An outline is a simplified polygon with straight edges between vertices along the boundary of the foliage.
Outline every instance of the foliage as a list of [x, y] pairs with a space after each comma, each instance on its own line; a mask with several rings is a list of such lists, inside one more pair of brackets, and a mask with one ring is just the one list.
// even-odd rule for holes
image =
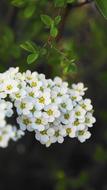
[[[4, 31], [7, 27], [7, 42], [5, 33], [5, 38], [0, 41], [5, 40], [2, 47], [1, 51], [5, 54], [6, 50], [5, 44], [8, 48], [13, 42], [13, 49], [8, 51], [7, 55], [2, 58], [6, 61], [13, 57], [16, 61], [17, 59], [18, 65], [20, 61], [21, 67], [24, 67], [21, 65], [23, 52], [19, 47], [19, 45], [23, 49], [29, 52], [27, 59], [27, 63], [31, 65], [33, 63], [39, 63], [43, 62], [53, 68], [53, 73], [57, 72], [60, 76], [62, 74], [64, 78], [71, 73], [77, 72], [77, 64], [76, 66], [77, 58], [76, 53], [74, 49], [68, 46], [65, 42], [61, 41], [63, 34], [62, 32], [64, 23], [63, 23], [66, 18], [65, 13], [68, 8], [72, 10], [72, 9], [80, 6], [90, 2], [91, 4], [91, 0], [87, 1], [68, 0], [52, 0], [51, 2], [48, 0], [37, 1], [35, 0], [27, 1], [29, 0], [10, 0], [7, 4], [8, 7], [13, 6], [9, 12], [9, 18], [6, 18], [9, 24], [14, 26], [14, 20], [17, 19], [17, 26], [21, 21], [19, 32], [15, 31], [11, 31], [11, 27], [4, 26]], [[97, 4], [97, 6], [102, 12], [105, 17], [107, 13], [106, 5], [106, 1], [101, 1], [97, 0], [93, 2]], [[46, 7], [47, 3], [49, 7], [48, 11]], [[55, 70], [54, 64], [57, 66]], [[24, 63], [26, 60], [24, 57]], [[58, 70], [62, 71], [58, 73]], [[15, 19], [13, 14], [15, 14]], [[29, 27], [28, 25], [29, 22]]]
[[105, 18], [107, 18], [107, 1], [105, 0], [96, 0], [96, 3], [99, 9]]

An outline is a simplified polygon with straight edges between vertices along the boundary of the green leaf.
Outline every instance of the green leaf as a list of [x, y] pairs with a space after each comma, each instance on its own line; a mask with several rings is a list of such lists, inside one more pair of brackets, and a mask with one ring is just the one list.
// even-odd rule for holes
[[59, 24], [61, 20], [61, 16], [56, 16], [54, 21], [56, 26], [57, 25]]
[[47, 53], [47, 49], [45, 48], [41, 48], [40, 52], [42, 56], [46, 55]]
[[56, 37], [58, 33], [58, 29], [53, 25], [50, 30], [50, 34], [52, 37]]
[[63, 7], [65, 5], [66, 1], [67, 0], [54, 0], [56, 8], [57, 7]]
[[29, 41], [28, 41], [24, 42], [24, 43], [20, 45], [20, 47], [27, 51], [31, 52], [35, 52], [36, 50], [36, 45], [33, 43]]
[[71, 3], [75, 2], [75, 0], [67, 0], [67, 3]]
[[27, 6], [24, 11], [23, 13], [25, 18], [31, 18], [35, 11], [36, 7], [33, 5], [29, 6]]
[[95, 0], [97, 6], [100, 11], [105, 18], [107, 19], [107, 0]]
[[72, 72], [77, 72], [77, 67], [75, 63], [72, 63], [69, 67], [69, 71]]
[[25, 3], [25, 1], [23, 0], [11, 0], [11, 4], [18, 7], [23, 6]]
[[34, 62], [36, 59], [37, 61], [37, 59], [39, 55], [38, 53], [32, 53], [34, 54], [30, 54], [27, 58], [27, 63], [30, 64]]
[[41, 19], [43, 23], [49, 27], [51, 27], [52, 23], [53, 25], [53, 20], [50, 16], [46, 15], [41, 15]]
[[74, 60], [69, 60], [66, 62], [64, 62], [65, 66], [64, 71], [66, 73], [75, 72], [73, 73], [77, 72], [77, 67], [75, 63], [74, 64]]

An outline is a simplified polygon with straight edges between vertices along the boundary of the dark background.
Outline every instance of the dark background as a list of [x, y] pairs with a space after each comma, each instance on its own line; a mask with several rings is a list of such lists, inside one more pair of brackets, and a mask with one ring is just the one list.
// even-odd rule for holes
[[[63, 31], [61, 42], [66, 43], [70, 47], [77, 58], [77, 62], [78, 70], [77, 74], [70, 73], [66, 78], [69, 82], [74, 81], [83, 81], [88, 88], [86, 96], [92, 99], [95, 111], [94, 114], [97, 120], [97, 121], [93, 128], [91, 129], [92, 135], [91, 139], [82, 144], [75, 139], [66, 139], [63, 144], [53, 144], [51, 147], [47, 148], [36, 141], [33, 134], [29, 133], [16, 143], [10, 141], [8, 148], [4, 149], [0, 148], [0, 190], [8, 190], [35, 189], [40, 190], [44, 189], [55, 190], [107, 190], [107, 22], [98, 12], [93, 4], [76, 9], [70, 12], [67, 18]], [[0, 72], [4, 71], [11, 66], [19, 66], [22, 71], [27, 69], [36, 70], [45, 73], [47, 77], [52, 77], [59, 74], [61, 77], [60, 65], [56, 71], [56, 64], [51, 64], [49, 59], [46, 63], [42, 59], [39, 63], [35, 63], [29, 66], [26, 62], [26, 53], [23, 52], [19, 46], [20, 43], [28, 39], [30, 39], [41, 43], [41, 39], [45, 40], [43, 28], [40, 22], [38, 15], [39, 13], [37, 8], [32, 18], [26, 18], [26, 14], [24, 15], [25, 8], [20, 9], [12, 6], [8, 0], [0, 0]], [[41, 12], [48, 9], [43, 4], [41, 7]]]

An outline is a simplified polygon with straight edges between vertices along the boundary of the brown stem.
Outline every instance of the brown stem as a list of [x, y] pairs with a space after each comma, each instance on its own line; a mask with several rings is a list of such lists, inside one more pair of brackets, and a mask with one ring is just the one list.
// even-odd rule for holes
[[15, 24], [18, 11], [18, 8], [14, 7], [10, 7], [9, 11], [7, 12], [6, 19], [7, 24], [11, 26], [13, 29]]
[[71, 11], [72, 10], [76, 8], [79, 8], [83, 6], [93, 2], [93, 0], [87, 0], [81, 3], [74, 3], [70, 5], [67, 5], [65, 9], [64, 10], [63, 14], [62, 15], [62, 20], [59, 26], [59, 33], [56, 39], [56, 42], [59, 42], [61, 40], [63, 33], [64, 28], [68, 17]]

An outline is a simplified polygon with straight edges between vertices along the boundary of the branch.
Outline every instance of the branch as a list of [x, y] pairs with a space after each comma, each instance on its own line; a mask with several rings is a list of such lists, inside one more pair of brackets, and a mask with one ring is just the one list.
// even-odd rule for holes
[[81, 3], [75, 3], [71, 5], [71, 9], [78, 8], [91, 3], [94, 1], [92, 0], [87, 0]]
[[56, 39], [57, 43], [58, 42], [61, 40], [64, 28], [68, 17], [70, 12], [72, 11], [70, 10], [74, 10], [73, 9], [82, 7], [93, 2], [93, 0], [87, 0], [81, 3], [77, 3], [77, 2], [70, 5], [67, 5], [62, 16], [62, 20], [59, 27], [59, 33]]
[[10, 7], [10, 8], [7, 13], [6, 17], [6, 21], [8, 25], [9, 25], [13, 28], [14, 28], [15, 24], [18, 11], [18, 8], [14, 7]]

